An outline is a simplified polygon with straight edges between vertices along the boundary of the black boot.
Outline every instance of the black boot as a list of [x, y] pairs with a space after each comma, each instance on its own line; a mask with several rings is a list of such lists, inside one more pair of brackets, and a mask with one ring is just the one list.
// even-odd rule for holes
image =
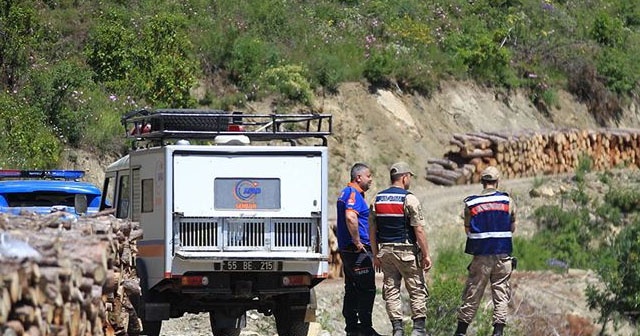
[[457, 336], [462, 336], [466, 335], [466, 332], [469, 325], [468, 323], [462, 321], [458, 321], [457, 329], [456, 330], [454, 335]]
[[422, 318], [417, 318], [413, 320], [413, 329], [411, 335], [412, 336], [426, 336], [426, 328], [425, 324], [426, 320], [423, 316]]
[[402, 320], [393, 320], [391, 321], [393, 330], [392, 336], [404, 336], [404, 332]]
[[359, 335], [362, 336], [387, 336], [385, 335], [379, 334], [378, 332], [371, 327], [369, 328], [364, 329], [366, 330], [361, 330]]
[[503, 324], [494, 324], [494, 328], [493, 331], [492, 336], [503, 336], [503, 330], [505, 325]]

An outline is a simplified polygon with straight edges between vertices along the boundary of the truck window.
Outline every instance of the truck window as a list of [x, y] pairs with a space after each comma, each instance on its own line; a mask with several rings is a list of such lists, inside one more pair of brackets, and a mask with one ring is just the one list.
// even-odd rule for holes
[[120, 178], [118, 189], [119, 191], [118, 195], [117, 210], [116, 218], [128, 218], [130, 199], [129, 201], [130, 195], [130, 190], [129, 177], [130, 176], [126, 175], [121, 177]]
[[154, 189], [153, 179], [143, 179], [142, 182], [142, 212], [153, 212]]
[[110, 177], [106, 178], [105, 183], [103, 187], [103, 200], [104, 208], [112, 208], [115, 203], [114, 204], [115, 196], [115, 177]]

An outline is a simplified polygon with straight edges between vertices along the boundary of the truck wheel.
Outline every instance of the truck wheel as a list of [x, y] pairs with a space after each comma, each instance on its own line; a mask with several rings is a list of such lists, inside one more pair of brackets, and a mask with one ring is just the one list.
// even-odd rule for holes
[[139, 278], [142, 294], [139, 296], [130, 297], [130, 300], [136, 312], [142, 323], [142, 329], [141, 333], [137, 330], [128, 334], [132, 336], [144, 335], [149, 336], [159, 336], [161, 329], [162, 321], [145, 321], [145, 303], [149, 297], [147, 281], [147, 274], [145, 264], [138, 259], [136, 267], [136, 271]]
[[[215, 325], [215, 314], [212, 312], [209, 313], [210, 324], [212, 329], [213, 336], [239, 336], [242, 329], [243, 328], [216, 328]], [[245, 324], [241, 324], [239, 325], [243, 325]]]
[[297, 309], [293, 310], [288, 307], [281, 307], [284, 305], [279, 305], [274, 312], [276, 323], [276, 328], [279, 336], [307, 336], [309, 328], [309, 323], [304, 321], [306, 312], [304, 309]]
[[154, 336], [159, 336], [161, 328], [162, 322], [163, 321], [144, 321], [143, 324], [143, 329], [141, 335]]
[[241, 331], [241, 328], [215, 328], [212, 330], [214, 336], [239, 336]]

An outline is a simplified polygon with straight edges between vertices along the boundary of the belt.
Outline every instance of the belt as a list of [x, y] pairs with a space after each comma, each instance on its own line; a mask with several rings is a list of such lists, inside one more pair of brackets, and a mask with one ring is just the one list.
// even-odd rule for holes
[[380, 243], [381, 247], [401, 247], [412, 248], [413, 246], [413, 244], [407, 243]]

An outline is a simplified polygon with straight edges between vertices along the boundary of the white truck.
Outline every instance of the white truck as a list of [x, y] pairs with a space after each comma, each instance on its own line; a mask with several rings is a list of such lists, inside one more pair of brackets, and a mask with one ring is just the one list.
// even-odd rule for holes
[[320, 114], [279, 115], [275, 114], [255, 115], [204, 110], [166, 109], [133, 111], [121, 119], [134, 145], [129, 154], [109, 166], [106, 170], [101, 210], [112, 208], [116, 217], [140, 222], [144, 236], [138, 243], [137, 271], [142, 294], [133, 303], [146, 335], [159, 335], [162, 320], [181, 316], [186, 312], [209, 312], [213, 335], [238, 335], [246, 323], [246, 311], [254, 309], [266, 315], [274, 315], [279, 336], [305, 336], [310, 323], [315, 317], [313, 287], [327, 277], [329, 256], [327, 212], [328, 176], [327, 136], [331, 134], [331, 116]]

